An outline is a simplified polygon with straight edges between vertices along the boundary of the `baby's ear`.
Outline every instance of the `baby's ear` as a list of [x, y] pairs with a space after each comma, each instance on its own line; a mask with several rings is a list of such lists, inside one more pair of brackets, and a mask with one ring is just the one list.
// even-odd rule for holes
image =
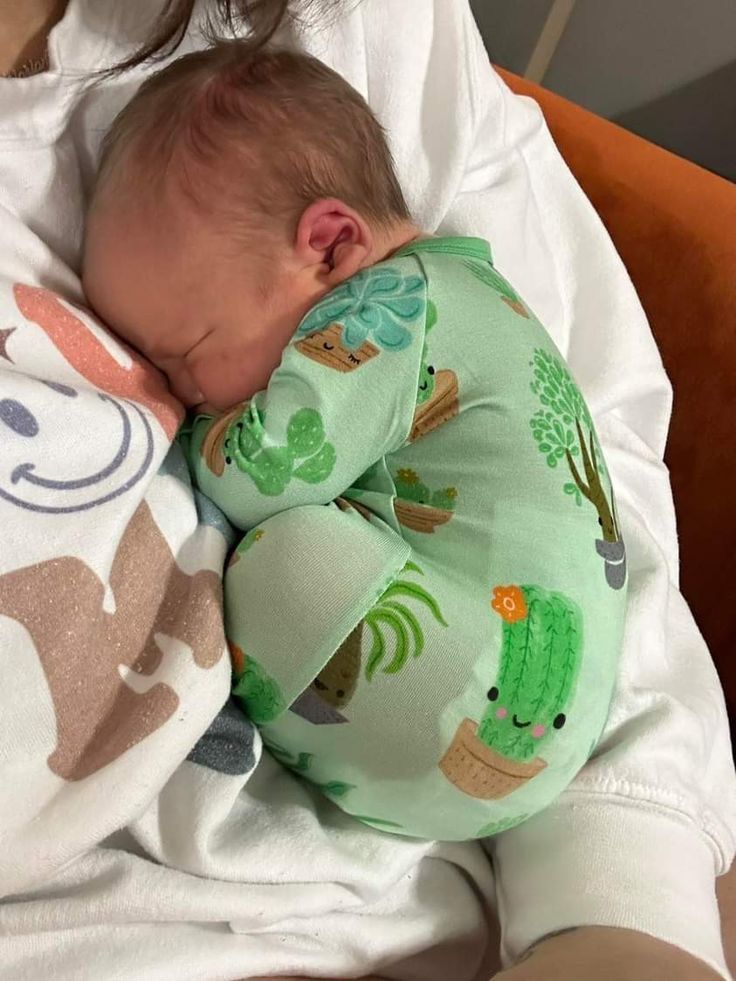
[[370, 227], [360, 214], [338, 199], [322, 199], [308, 206], [299, 219], [295, 242], [295, 252], [298, 259], [306, 265], [320, 266], [319, 276], [330, 289], [352, 276], [367, 264], [373, 248], [373, 237]]

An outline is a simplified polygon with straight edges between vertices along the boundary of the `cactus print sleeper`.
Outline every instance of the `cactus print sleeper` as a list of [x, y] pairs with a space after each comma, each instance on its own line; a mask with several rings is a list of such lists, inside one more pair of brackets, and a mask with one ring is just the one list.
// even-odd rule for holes
[[219, 418], [198, 417], [183, 438], [194, 480], [235, 525], [247, 532], [231, 557], [225, 580], [226, 629], [233, 659], [234, 690], [274, 754], [356, 818], [395, 833], [437, 839], [468, 839], [510, 827], [544, 808], [566, 787], [592, 751], [604, 725], [615, 676], [625, 609], [626, 559], [611, 483], [588, 408], [556, 347], [527, 306], [495, 269], [487, 242], [465, 238], [421, 239], [343, 284], [312, 309], [298, 327], [265, 391]]

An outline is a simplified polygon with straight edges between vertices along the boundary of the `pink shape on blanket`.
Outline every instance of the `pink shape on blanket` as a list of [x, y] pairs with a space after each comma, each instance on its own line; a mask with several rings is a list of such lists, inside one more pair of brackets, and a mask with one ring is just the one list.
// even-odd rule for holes
[[169, 439], [173, 438], [183, 418], [183, 408], [168, 390], [163, 377], [155, 367], [126, 345], [117, 341], [133, 362], [126, 368], [120, 364], [81, 319], [70, 310], [66, 300], [63, 304], [56, 294], [44, 288], [15, 284], [14, 293], [17, 306], [24, 317], [40, 326], [69, 364], [99, 390], [134, 401], [149, 409], [158, 421]]

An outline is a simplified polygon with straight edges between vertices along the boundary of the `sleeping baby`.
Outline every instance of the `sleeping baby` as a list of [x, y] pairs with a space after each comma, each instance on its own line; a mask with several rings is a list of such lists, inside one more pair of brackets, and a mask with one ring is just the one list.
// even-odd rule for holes
[[225, 625], [232, 656], [235, 694], [275, 757], [308, 779], [347, 812], [375, 827], [424, 838], [464, 839], [492, 834], [532, 816], [561, 793], [590, 755], [604, 726], [616, 672], [625, 608], [626, 557], [609, 475], [588, 408], [560, 353], [524, 301], [496, 270], [487, 241], [426, 234], [412, 223], [381, 128], [362, 98], [340, 77], [312, 57], [283, 51], [252, 52], [240, 42], [229, 42], [179, 59], [145, 83], [108, 134], [87, 228], [84, 283], [90, 301], [107, 324], [165, 372], [175, 395], [195, 410], [180, 436], [194, 482], [244, 534], [225, 570]]

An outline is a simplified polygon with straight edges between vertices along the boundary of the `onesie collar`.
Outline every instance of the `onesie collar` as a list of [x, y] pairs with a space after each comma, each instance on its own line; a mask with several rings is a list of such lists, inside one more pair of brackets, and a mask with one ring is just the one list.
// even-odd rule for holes
[[394, 253], [395, 258], [425, 252], [430, 252], [460, 255], [490, 263], [493, 262], [491, 249], [489, 244], [486, 240], [474, 237], [448, 236], [444, 237], [432, 237], [420, 238], [402, 247]]

